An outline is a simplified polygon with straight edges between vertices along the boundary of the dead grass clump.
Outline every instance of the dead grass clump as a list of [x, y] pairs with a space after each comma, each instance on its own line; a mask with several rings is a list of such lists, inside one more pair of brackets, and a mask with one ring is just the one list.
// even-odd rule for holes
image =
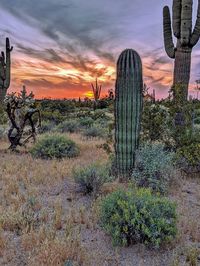
[[55, 238], [54, 240], [50, 240], [46, 239], [42, 244], [40, 249], [39, 249], [37, 253], [32, 260], [31, 260], [29, 265], [47, 265], [49, 266], [64, 265], [67, 260], [73, 261], [73, 265], [89, 265], [87, 261], [87, 258], [84, 252], [84, 250], [79, 241], [75, 240], [67, 241], [65, 239]]
[[1, 230], [0, 228], [0, 257], [2, 257], [6, 248], [7, 244], [7, 240], [4, 235], [3, 232], [2, 228]]
[[30, 259], [28, 265], [32, 266], [43, 265], [53, 266], [58, 265], [64, 265], [67, 260], [73, 261], [73, 265], [89, 265], [86, 253], [86, 251], [82, 245], [77, 232], [73, 232], [71, 227], [70, 232], [66, 233], [62, 233], [62, 235], [58, 235], [54, 227], [48, 228], [43, 226], [37, 231], [32, 230], [28, 233], [22, 234], [22, 245], [23, 249], [31, 254]]

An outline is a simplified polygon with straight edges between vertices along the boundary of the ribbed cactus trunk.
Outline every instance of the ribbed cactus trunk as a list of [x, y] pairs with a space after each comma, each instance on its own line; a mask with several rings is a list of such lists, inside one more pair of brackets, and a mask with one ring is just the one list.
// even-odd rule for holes
[[[192, 49], [188, 48], [178, 48], [176, 52], [175, 53], [174, 76], [173, 87], [177, 87], [178, 88], [174, 90], [174, 97], [177, 101], [180, 98], [181, 101], [183, 99], [186, 100], [188, 96], [188, 89], [190, 77], [191, 61], [191, 55]], [[179, 92], [177, 91], [178, 89], [179, 87]]]
[[115, 172], [117, 176], [121, 179], [127, 179], [131, 174], [134, 167], [136, 149], [138, 148], [139, 142], [139, 136], [141, 120], [142, 104], [142, 98], [143, 100], [142, 91], [143, 86], [142, 69], [142, 65], [140, 57], [133, 49], [127, 49], [123, 51], [119, 57], [117, 64], [117, 75], [115, 93]]

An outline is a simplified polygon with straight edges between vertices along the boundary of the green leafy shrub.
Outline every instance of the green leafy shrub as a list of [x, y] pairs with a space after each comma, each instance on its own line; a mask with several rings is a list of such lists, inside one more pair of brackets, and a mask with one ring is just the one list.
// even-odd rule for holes
[[156, 103], [157, 104], [146, 103], [144, 107], [144, 109], [142, 117], [142, 129], [141, 136], [142, 140], [147, 141], [154, 141], [159, 140], [167, 143], [172, 141], [171, 137], [171, 133], [170, 129], [172, 124], [171, 117], [169, 112], [169, 108], [168, 108], [163, 105]]
[[49, 121], [46, 121], [42, 122], [42, 123], [39, 129], [39, 133], [41, 134], [49, 132], [53, 130], [55, 126], [55, 124], [53, 122]]
[[138, 152], [136, 156], [135, 168], [132, 175], [138, 186], [143, 187], [150, 187], [154, 191], [164, 193], [167, 191], [168, 186], [170, 178], [173, 172], [173, 162], [174, 154], [164, 151], [164, 145], [158, 143], [156, 144], [147, 144], [142, 147]]
[[199, 128], [194, 127], [193, 129], [189, 128], [186, 129], [179, 138], [179, 145], [176, 150], [176, 162], [179, 168], [181, 169], [188, 174], [193, 172], [194, 173], [199, 173], [200, 171], [200, 160], [199, 156], [200, 152], [200, 132]]
[[59, 124], [56, 128], [57, 131], [61, 133], [70, 132], [68, 133], [73, 133], [78, 131], [79, 130], [79, 126], [77, 122], [76, 121], [68, 120], [70, 121], [65, 121]]
[[176, 235], [177, 230], [176, 227], [176, 207], [174, 203], [170, 202], [167, 198], [163, 198], [159, 196], [153, 195], [149, 189], [138, 189], [140, 190], [125, 191], [119, 190], [109, 195], [102, 201], [100, 215], [100, 222], [105, 231], [110, 234], [114, 245], [129, 245], [135, 243], [143, 243], [147, 245], [152, 245], [158, 248], [162, 243], [171, 241]]
[[31, 154], [35, 157], [38, 157], [44, 159], [51, 159], [56, 158], [60, 159], [65, 157], [70, 158], [78, 156], [79, 152], [79, 149], [75, 142], [74, 142], [67, 137], [59, 134], [54, 134], [50, 135], [46, 135], [39, 139], [36, 144], [35, 144], [31, 150]]
[[177, 149], [176, 153], [176, 157], [178, 166], [184, 170], [184, 171], [189, 173], [192, 172], [200, 172], [200, 143], [195, 142], [188, 145], [186, 145], [181, 147]]
[[55, 110], [56, 111], [43, 111], [42, 114], [42, 121], [48, 121], [52, 122], [56, 124], [58, 124], [62, 122], [66, 119], [65, 116], [62, 115], [59, 111]]
[[81, 117], [80, 119], [79, 117], [79, 122], [80, 126], [84, 128], [88, 128], [92, 126], [94, 124], [94, 120], [90, 117]]
[[197, 116], [194, 120], [194, 123], [199, 125], [200, 123], [200, 115], [198, 118]]
[[96, 126], [92, 126], [92, 127], [86, 129], [83, 133], [84, 136], [88, 138], [96, 138], [94, 137], [98, 138], [96, 137], [100, 138], [104, 136], [105, 135], [105, 131], [103, 129]]
[[2, 106], [0, 106], [0, 125], [5, 124], [8, 122], [8, 117], [6, 112]]
[[80, 191], [84, 193], [85, 194], [91, 194], [95, 195], [97, 194], [104, 183], [111, 180], [111, 178], [109, 174], [109, 166], [107, 165], [102, 165], [97, 163], [93, 163], [93, 164], [87, 166], [75, 168], [73, 171], [74, 181], [80, 185]]
[[100, 119], [106, 119], [106, 117], [107, 119], [106, 114], [104, 110], [95, 110], [93, 115], [93, 119], [95, 120]]

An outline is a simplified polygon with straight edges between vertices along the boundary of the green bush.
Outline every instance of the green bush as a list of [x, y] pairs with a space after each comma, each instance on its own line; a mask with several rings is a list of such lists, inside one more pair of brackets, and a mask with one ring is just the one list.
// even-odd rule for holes
[[53, 124], [58, 124], [62, 122], [66, 119], [64, 115], [63, 117], [63, 115], [59, 113], [60, 112], [56, 110], [54, 111], [42, 111], [42, 121], [49, 121], [55, 123]]
[[200, 115], [198, 118], [197, 116], [194, 120], [194, 123], [199, 125], [200, 123]]
[[0, 125], [5, 124], [8, 122], [8, 116], [6, 112], [2, 106], [0, 106]]
[[90, 117], [81, 117], [80, 119], [79, 117], [79, 122], [80, 126], [84, 128], [88, 128], [92, 126], [94, 124], [94, 120]]
[[199, 156], [200, 152], [200, 132], [199, 128], [194, 127], [193, 129], [190, 128], [185, 130], [179, 139], [179, 145], [176, 150], [176, 162], [179, 168], [181, 168], [184, 172], [189, 173], [195, 172], [198, 173], [200, 172], [200, 160]]
[[79, 130], [79, 126], [77, 122], [76, 121], [68, 120], [70, 121], [65, 121], [59, 124], [56, 128], [57, 131], [61, 133], [70, 132], [68, 133], [73, 133], [78, 131]]
[[105, 135], [105, 131], [101, 128], [96, 126], [92, 126], [92, 127], [86, 129], [83, 133], [84, 136], [88, 138], [96, 138], [94, 137], [98, 138], [96, 137], [100, 138], [104, 136]]
[[170, 202], [167, 198], [163, 198], [152, 194], [149, 189], [138, 189], [140, 190], [124, 191], [120, 190], [113, 193], [108, 196], [102, 201], [100, 213], [100, 222], [105, 231], [110, 234], [114, 245], [129, 245], [135, 243], [143, 243], [147, 245], [152, 245], [158, 248], [162, 243], [171, 241], [176, 235], [177, 230], [176, 227], [176, 207], [174, 203]]
[[95, 195], [97, 194], [104, 183], [111, 180], [111, 178], [109, 175], [109, 166], [96, 163], [83, 167], [79, 167], [73, 170], [74, 181], [80, 185], [80, 191], [85, 194], [91, 194]]
[[106, 117], [107, 119], [106, 114], [104, 110], [95, 110], [93, 115], [93, 119], [95, 120], [100, 119], [106, 119]]
[[59, 134], [54, 134], [50, 135], [46, 135], [39, 139], [37, 142], [30, 151], [31, 153], [34, 157], [38, 157], [44, 159], [51, 159], [56, 158], [60, 159], [65, 157], [70, 158], [78, 156], [79, 152], [79, 148], [77, 147], [76, 143], [71, 140], [67, 137]]
[[143, 187], [150, 187], [154, 191], [162, 193], [166, 193], [169, 183], [171, 175], [172, 177], [174, 166], [173, 168], [173, 163], [174, 153], [170, 153], [164, 150], [164, 145], [158, 143], [156, 144], [146, 144], [142, 147], [141, 147], [136, 156], [135, 168], [132, 175], [138, 186]]
[[188, 145], [186, 145], [181, 147], [177, 149], [176, 153], [176, 157], [178, 166], [184, 170], [184, 171], [189, 173], [192, 172], [200, 172], [200, 143], [195, 142]]
[[55, 126], [55, 124], [53, 122], [49, 121], [43, 121], [40, 128], [39, 129], [39, 133], [41, 134], [49, 132], [53, 130]]
[[170, 142], [171, 140], [171, 134], [170, 130], [172, 122], [170, 117], [169, 108], [168, 108], [163, 105], [157, 103], [155, 104], [146, 103], [144, 106], [144, 109], [142, 117], [142, 127], [141, 138], [145, 141], [151, 140], [150, 141], [160, 140], [164, 142]]

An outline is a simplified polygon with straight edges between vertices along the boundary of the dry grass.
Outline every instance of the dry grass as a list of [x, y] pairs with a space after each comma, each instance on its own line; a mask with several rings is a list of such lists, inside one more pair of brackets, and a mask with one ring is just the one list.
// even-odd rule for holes
[[[200, 243], [200, 237], [200, 191], [200, 181], [195, 179], [188, 179], [177, 176], [176, 181], [171, 188], [170, 197], [177, 202], [179, 218], [179, 236], [170, 251], [154, 252], [135, 247], [128, 249], [116, 249], [112, 247], [110, 238], [106, 236], [98, 226], [99, 210], [99, 202], [102, 197], [122, 187], [127, 188], [128, 184], [120, 184], [116, 182], [104, 184], [101, 191], [101, 195], [96, 201], [76, 193], [69, 188], [61, 189], [66, 181], [73, 184], [72, 169], [78, 165], [87, 165], [97, 160], [106, 163], [108, 158], [104, 151], [96, 147], [104, 141], [100, 140], [86, 140], [76, 133], [69, 136], [80, 146], [80, 156], [72, 159], [54, 160], [46, 160], [34, 159], [22, 149], [19, 153], [13, 154], [7, 151], [8, 144], [5, 140], [1, 142], [0, 161], [0, 265], [62, 265], [69, 260], [73, 261], [73, 265], [102, 266], [111, 265], [168, 265], [169, 261], [174, 261], [174, 265], [181, 265], [182, 261], [189, 265], [196, 265], [198, 251], [195, 247], [186, 249], [181, 253], [176, 250], [180, 247], [191, 247], [191, 243]], [[184, 253], [184, 260], [180, 259]]]
[[[0, 256], [4, 256], [4, 251], [6, 247], [6, 242], [2, 232], [9, 232], [20, 237], [21, 247], [27, 257], [27, 261], [28, 265], [63, 265], [66, 260], [70, 259], [81, 265], [89, 265], [84, 263], [84, 259], [87, 261], [84, 249], [81, 245], [77, 232], [73, 232], [79, 225], [83, 225], [88, 228], [92, 226], [92, 221], [86, 213], [84, 206], [79, 206], [77, 209], [73, 206], [66, 209], [61, 197], [58, 196], [55, 201], [48, 198], [48, 192], [57, 185], [62, 183], [64, 179], [72, 180], [72, 169], [77, 165], [87, 165], [94, 161], [95, 158], [103, 162], [107, 160], [106, 154], [101, 150], [95, 147], [103, 141], [99, 140], [91, 140], [87, 142], [79, 135], [71, 134], [70, 137], [80, 146], [80, 156], [73, 159], [53, 160], [45, 161], [47, 160], [34, 159], [26, 152], [22, 149], [19, 153], [13, 154], [6, 150], [9, 147], [7, 142], [1, 142], [0, 159], [0, 212], [1, 210], [0, 224], [2, 229], [0, 236]], [[6, 251], [4, 262], [11, 265], [17, 262], [8, 260]]]

